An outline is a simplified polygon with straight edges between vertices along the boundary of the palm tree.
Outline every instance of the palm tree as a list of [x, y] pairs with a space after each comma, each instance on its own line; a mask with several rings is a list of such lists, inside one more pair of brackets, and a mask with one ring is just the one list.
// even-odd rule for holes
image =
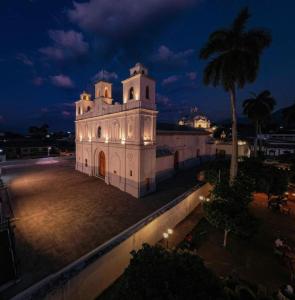
[[271, 36], [265, 29], [255, 28], [247, 31], [245, 27], [250, 16], [248, 9], [244, 7], [229, 28], [222, 28], [212, 33], [205, 45], [201, 50], [199, 55], [201, 59], [211, 59], [205, 69], [203, 78], [204, 84], [216, 86], [220, 85], [229, 93], [231, 106], [232, 120], [232, 153], [230, 171], [230, 182], [232, 183], [237, 174], [238, 165], [237, 160], [238, 152], [237, 135], [236, 93], [238, 88], [243, 88], [246, 83], [251, 83], [255, 81], [259, 69], [260, 61], [260, 57], [264, 49], [270, 45], [271, 41]]
[[286, 126], [290, 126], [295, 125], [295, 102], [294, 104], [290, 106], [285, 108], [284, 110], [283, 108], [283, 118], [286, 125]]
[[270, 117], [275, 105], [276, 105], [276, 101], [268, 90], [264, 90], [259, 94], [251, 93], [251, 98], [244, 100], [243, 105], [243, 113], [248, 116], [248, 117], [255, 125], [256, 135], [254, 147], [254, 156], [257, 157], [257, 152], [258, 134], [261, 133], [261, 127], [263, 122]]

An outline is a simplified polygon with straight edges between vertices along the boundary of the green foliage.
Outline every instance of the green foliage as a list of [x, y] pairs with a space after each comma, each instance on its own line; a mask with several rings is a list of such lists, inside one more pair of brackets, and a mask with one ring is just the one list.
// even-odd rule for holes
[[211, 300], [224, 299], [222, 286], [220, 281], [210, 270], [206, 268], [201, 258], [194, 253], [180, 250], [173, 250], [169, 251], [159, 246], [150, 246], [145, 243], [140, 250], [132, 252], [132, 258], [129, 265], [124, 273], [117, 289], [112, 295], [112, 299], [128, 300], [169, 299], [173, 300], [180, 299], [204, 299]]
[[281, 170], [274, 166], [270, 165], [265, 165], [262, 161], [253, 159], [249, 159], [242, 163], [240, 167], [240, 171], [243, 172], [253, 179], [255, 183], [255, 188], [253, 189], [257, 192], [263, 192], [269, 194], [279, 195], [284, 193], [287, 189], [288, 185], [288, 172]]
[[241, 205], [236, 201], [226, 201], [222, 199], [217, 199], [209, 202], [204, 203], [204, 210], [207, 220], [215, 227], [220, 229], [225, 230], [242, 237], [249, 237], [253, 235], [256, 229], [256, 220], [251, 216], [246, 208], [243, 209]]
[[260, 123], [264, 121], [268, 118], [270, 117], [275, 105], [276, 105], [276, 101], [268, 90], [264, 90], [264, 91], [257, 95], [253, 93], [251, 98], [244, 100], [243, 105], [243, 113], [248, 116], [248, 117], [251, 121], [255, 123], [256, 122]]
[[[294, 169], [295, 171], [295, 163], [289, 173], [276, 167], [271, 165], [265, 165], [261, 159], [257, 158], [249, 158], [239, 163], [239, 170], [237, 179], [234, 188], [237, 194], [241, 195], [240, 199], [245, 199], [246, 201], [250, 191], [263, 192], [269, 194], [279, 195], [284, 193], [287, 189], [288, 183], [288, 174], [290, 179], [294, 177], [295, 178]], [[225, 189], [225, 192], [228, 196], [222, 194], [219, 196], [234, 198], [230, 195], [232, 191], [226, 191], [227, 187], [229, 169], [228, 162], [222, 161], [215, 162], [212, 162], [205, 167], [205, 178], [210, 184], [217, 185], [215, 191], [217, 193], [221, 190]], [[221, 176], [218, 176], [220, 172]], [[220, 180], [220, 184], [217, 184]], [[237, 198], [239, 197], [235, 196], [233, 197]]]
[[229, 161], [227, 160], [219, 160], [215, 161], [209, 162], [204, 165], [204, 170], [206, 181], [213, 185], [217, 183], [220, 179], [224, 179], [228, 180], [229, 174]]
[[251, 236], [255, 231], [256, 223], [249, 213], [248, 208], [249, 203], [252, 201], [252, 195], [254, 188], [254, 183], [252, 179], [243, 174], [239, 174], [232, 185], [229, 185], [228, 181], [222, 181], [216, 184], [212, 192], [211, 202], [205, 202], [203, 206], [207, 220], [214, 226], [223, 230], [245, 237]]
[[217, 30], [210, 35], [208, 40], [204, 47], [201, 50], [199, 55], [201, 59], [211, 59], [204, 71], [204, 81], [205, 85], [212, 84], [213, 86], [222, 85], [226, 91], [233, 89], [234, 85], [242, 89], [247, 82], [254, 82], [257, 76], [259, 67], [260, 57], [264, 49], [270, 45], [271, 41], [271, 35], [265, 30], [258, 28], [254, 28], [250, 30], [246, 30], [246, 26], [250, 17], [250, 14], [247, 8], [244, 8], [235, 19], [231, 26]]
[[295, 102], [294, 104], [288, 107], [283, 110], [283, 117], [284, 121], [287, 126], [291, 126], [290, 127], [295, 125]]

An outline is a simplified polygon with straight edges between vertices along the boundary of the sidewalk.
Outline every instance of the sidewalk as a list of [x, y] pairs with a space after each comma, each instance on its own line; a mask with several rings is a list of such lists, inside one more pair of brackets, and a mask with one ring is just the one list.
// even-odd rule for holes
[[[187, 217], [174, 228], [170, 228], [173, 229], [173, 234], [169, 236], [168, 243], [168, 247], [170, 248], [177, 247], [184, 239], [188, 233], [190, 233], [203, 217], [204, 216], [202, 208], [202, 204], [200, 203], [191, 214]], [[167, 246], [166, 242], [167, 241], [163, 239], [158, 243], [165, 247]]]

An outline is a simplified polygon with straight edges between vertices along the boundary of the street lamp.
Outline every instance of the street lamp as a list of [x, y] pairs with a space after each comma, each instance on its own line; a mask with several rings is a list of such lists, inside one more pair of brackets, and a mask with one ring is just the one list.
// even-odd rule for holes
[[170, 228], [168, 228], [166, 233], [165, 231], [163, 234], [163, 236], [166, 241], [166, 247], [168, 250], [168, 243], [169, 235], [172, 235], [173, 234], [173, 230]]
[[168, 250], [168, 240], [169, 234], [165, 232], [164, 231], [163, 236], [166, 241], [166, 247]]

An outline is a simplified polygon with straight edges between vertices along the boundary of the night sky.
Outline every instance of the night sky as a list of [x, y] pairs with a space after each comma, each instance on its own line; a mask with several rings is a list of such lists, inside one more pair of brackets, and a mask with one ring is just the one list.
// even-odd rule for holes
[[157, 101], [160, 121], [175, 121], [179, 115], [187, 113], [192, 106], [196, 106], [214, 121], [224, 120], [230, 117], [228, 97], [221, 88], [205, 87], [202, 82], [202, 74], [205, 62], [198, 60], [198, 52], [212, 31], [230, 24], [242, 7], [249, 6], [252, 17], [249, 23], [249, 27], [263, 27], [272, 31], [273, 41], [271, 47], [266, 49], [262, 57], [260, 72], [256, 82], [238, 93], [239, 109], [241, 113], [241, 102], [252, 92], [258, 92], [268, 88], [277, 100], [277, 109], [292, 104], [295, 98], [295, 33], [294, 0], [162, 0], [91, 0], [74, 2], [70, 0], [58, 1], [32, 0], [0, 0], [0, 7], [0, 84], [0, 130], [12, 130], [25, 132], [30, 125], [40, 125], [45, 122], [54, 130], [72, 130], [74, 122], [74, 104], [83, 89], [93, 93], [93, 83], [100, 79], [104, 70], [105, 78], [113, 82], [114, 100], [121, 102], [121, 81], [129, 76], [129, 69], [137, 62], [141, 62], [148, 67], [150, 74], [157, 82]]

